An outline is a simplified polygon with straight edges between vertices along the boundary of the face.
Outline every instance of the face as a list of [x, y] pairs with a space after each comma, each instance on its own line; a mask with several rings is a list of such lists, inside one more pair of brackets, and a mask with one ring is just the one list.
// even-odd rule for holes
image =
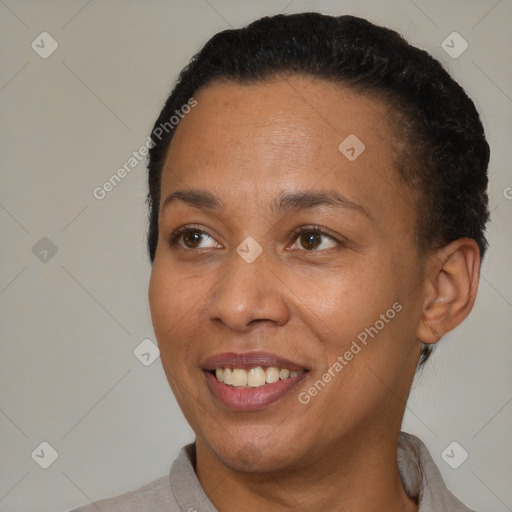
[[398, 431], [421, 347], [415, 336], [421, 316], [423, 266], [415, 241], [415, 211], [411, 194], [401, 183], [393, 165], [397, 142], [389, 123], [389, 107], [378, 100], [323, 81], [290, 77], [248, 86], [217, 81], [196, 93], [197, 105], [180, 122], [170, 146], [162, 176], [158, 243], [149, 288], [150, 307], [165, 373], [183, 412], [196, 434], [198, 442], [229, 467], [240, 470], [261, 471], [306, 466], [347, 448]]

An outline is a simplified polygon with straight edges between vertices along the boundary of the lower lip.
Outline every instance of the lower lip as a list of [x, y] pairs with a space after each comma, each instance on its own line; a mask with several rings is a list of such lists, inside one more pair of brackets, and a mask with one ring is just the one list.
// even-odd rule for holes
[[257, 388], [243, 388], [226, 385], [218, 380], [212, 373], [205, 371], [208, 387], [215, 397], [228, 408], [242, 411], [248, 411], [261, 409], [279, 400], [288, 394], [301, 381], [307, 376], [306, 371], [294, 377], [261, 386]]

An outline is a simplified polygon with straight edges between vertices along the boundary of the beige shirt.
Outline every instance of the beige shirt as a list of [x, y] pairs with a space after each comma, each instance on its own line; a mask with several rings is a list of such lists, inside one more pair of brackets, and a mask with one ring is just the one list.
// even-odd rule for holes
[[[195, 462], [195, 445], [191, 444], [183, 447], [177, 458], [172, 464], [169, 475], [160, 478], [134, 491], [109, 499], [99, 501], [76, 509], [72, 512], [212, 512], [218, 512], [204, 492], [194, 470]], [[474, 512], [452, 495], [445, 486], [439, 471], [422, 441], [413, 435], [401, 432], [398, 441], [398, 465], [404, 488], [408, 495], [419, 502], [419, 512]]]

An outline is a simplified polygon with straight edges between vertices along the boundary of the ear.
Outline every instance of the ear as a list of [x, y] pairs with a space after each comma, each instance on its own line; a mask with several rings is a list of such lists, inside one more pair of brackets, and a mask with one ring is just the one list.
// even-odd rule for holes
[[480, 253], [478, 245], [473, 239], [461, 238], [436, 251], [429, 260], [427, 267], [428, 273], [425, 284], [425, 298], [423, 306], [423, 317], [416, 336], [419, 341], [429, 344], [436, 343], [444, 334], [458, 326], [468, 315], [473, 308], [478, 288], [480, 269]]

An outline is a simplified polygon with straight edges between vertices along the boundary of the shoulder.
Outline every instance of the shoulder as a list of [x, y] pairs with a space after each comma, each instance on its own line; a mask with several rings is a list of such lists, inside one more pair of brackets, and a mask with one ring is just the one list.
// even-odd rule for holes
[[142, 510], [150, 510], [153, 512], [163, 511], [170, 512], [180, 512], [181, 510], [173, 496], [170, 487], [169, 476], [164, 476], [137, 489], [112, 498], [101, 500], [75, 509], [70, 512], [98, 512], [99, 509], [102, 512], [139, 512]]
[[438, 469], [433, 460], [427, 448], [421, 440], [412, 435], [401, 431], [398, 442], [398, 461], [400, 474], [404, 488], [408, 495], [419, 501], [419, 512], [474, 512], [454, 496], [447, 488]]

